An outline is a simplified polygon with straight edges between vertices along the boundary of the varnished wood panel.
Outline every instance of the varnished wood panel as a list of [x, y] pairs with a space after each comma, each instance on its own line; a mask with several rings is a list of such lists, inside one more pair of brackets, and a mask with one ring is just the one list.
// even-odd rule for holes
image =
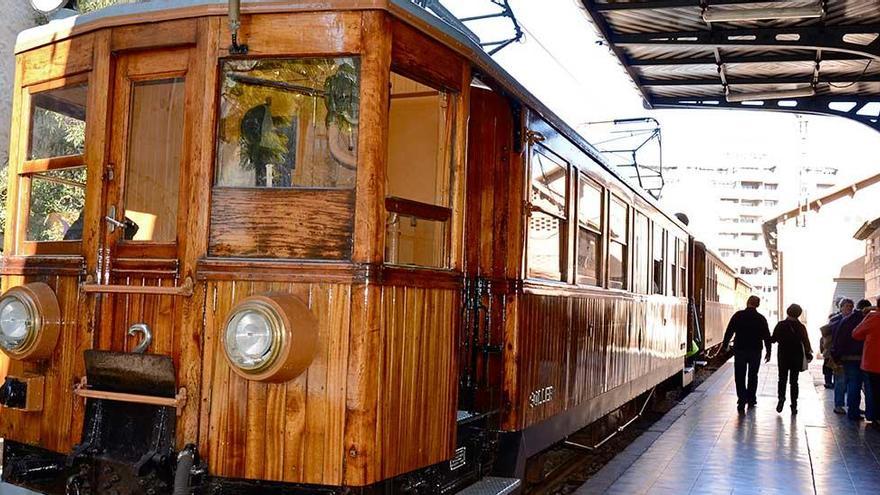
[[197, 23], [201, 21], [197, 19], [182, 19], [180, 20], [140, 25], [118, 27], [111, 30], [111, 50], [116, 51], [129, 50], [145, 48], [153, 48], [186, 45], [195, 45], [198, 37]]
[[14, 440], [38, 445], [51, 450], [66, 452], [80, 439], [82, 420], [82, 403], [73, 396], [72, 386], [84, 372], [84, 364], [81, 357], [84, 350], [91, 347], [91, 335], [78, 326], [82, 300], [79, 290], [79, 278], [75, 276], [4, 276], [4, 288], [32, 282], [43, 282], [50, 285], [58, 297], [62, 322], [57, 345], [50, 359], [44, 362], [36, 363], [11, 360], [0, 353], [0, 381], [7, 375], [21, 375], [24, 371], [45, 375], [44, 407], [41, 413], [27, 413], [0, 407], [0, 436]]
[[352, 251], [352, 234], [354, 227], [354, 192], [347, 190], [300, 190], [278, 189], [268, 190], [215, 188], [212, 195], [211, 224], [209, 254], [213, 256], [232, 256], [319, 259], [350, 259]]
[[19, 55], [23, 62], [23, 73], [21, 81], [22, 86], [27, 86], [37, 83], [90, 70], [93, 62], [93, 53], [95, 41], [94, 35], [88, 34], [23, 53]]
[[[201, 432], [200, 453], [208, 459], [210, 473], [220, 476], [256, 478], [293, 482], [341, 484], [346, 447], [343, 441], [343, 429], [345, 425], [348, 352], [351, 296], [351, 286], [341, 284], [242, 282], [218, 281], [207, 285], [208, 297], [213, 300], [207, 309], [204, 342], [204, 361], [203, 388], [206, 393]], [[306, 302], [318, 320], [318, 348], [315, 358], [305, 373], [287, 383], [267, 384], [246, 380], [233, 373], [223, 355], [219, 334], [233, 306], [244, 297], [269, 291], [281, 291], [294, 294]]]
[[456, 367], [456, 317], [459, 312], [457, 291], [397, 286], [382, 288], [381, 332], [382, 336], [381, 387], [379, 445], [382, 478], [388, 478], [451, 458], [455, 444], [455, 416], [458, 385]]
[[[683, 299], [658, 296], [649, 297], [605, 294], [599, 291], [587, 291], [582, 294], [572, 291], [565, 295], [552, 295], [552, 288], [538, 293], [525, 292], [521, 297], [519, 359], [516, 365], [517, 389], [515, 406], [520, 412], [519, 418], [505, 422], [508, 428], [523, 428], [594, 399], [618, 387], [625, 386], [683, 359], [686, 336], [687, 305]], [[531, 394], [553, 386], [552, 397], [537, 395], [539, 404], [530, 403]], [[631, 399], [642, 390], [633, 390]]]
[[705, 342], [705, 350], [722, 343], [725, 330], [730, 319], [736, 310], [732, 305], [716, 302], [706, 301], [704, 307], [704, 325], [703, 330]]
[[392, 26], [392, 66], [394, 70], [415, 80], [433, 85], [439, 83], [446, 89], [457, 91], [462, 91], [462, 66], [464, 61], [459, 55], [435, 41], [430, 39], [415, 29], [399, 21], [393, 21]]
[[[330, 53], [353, 54], [361, 51], [363, 38], [361, 12], [311, 12], [307, 13], [262, 15], [264, 14], [242, 15], [239, 42], [247, 44], [250, 56], [279, 55], [321, 55]], [[220, 28], [220, 40], [230, 40], [228, 25], [225, 21]], [[221, 49], [221, 56], [228, 56], [228, 47], [225, 43]]]

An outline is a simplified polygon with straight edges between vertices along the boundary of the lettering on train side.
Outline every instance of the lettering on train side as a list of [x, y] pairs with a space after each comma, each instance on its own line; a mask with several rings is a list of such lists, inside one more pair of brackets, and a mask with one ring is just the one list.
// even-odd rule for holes
[[549, 402], [553, 400], [554, 390], [553, 386], [546, 387], [535, 390], [530, 393], [529, 400], [530, 407], [534, 408]]

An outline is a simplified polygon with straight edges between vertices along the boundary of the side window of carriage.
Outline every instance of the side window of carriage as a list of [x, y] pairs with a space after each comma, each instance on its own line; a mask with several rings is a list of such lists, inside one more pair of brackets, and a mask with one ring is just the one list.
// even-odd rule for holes
[[617, 197], [612, 195], [609, 210], [609, 224], [608, 287], [616, 289], [626, 289], [628, 285], [628, 270], [629, 210], [627, 204]]
[[215, 174], [212, 195], [209, 254], [213, 256], [331, 260], [350, 260], [352, 251], [358, 145], [360, 63], [358, 57], [305, 57], [292, 58], [235, 59], [222, 61]]
[[386, 167], [386, 209], [385, 260], [388, 264], [443, 268], [448, 268], [450, 259], [453, 169], [454, 155], [456, 94], [406, 77], [392, 71], [389, 117], [387, 162]]
[[583, 285], [600, 286], [602, 279], [602, 241], [604, 193], [602, 187], [585, 176], [580, 174], [578, 184], [577, 212], [578, 217], [577, 258], [577, 283]]
[[564, 282], [566, 271], [566, 256], [568, 213], [568, 163], [542, 146], [537, 144], [532, 147], [529, 166], [530, 179], [527, 245], [527, 277]]
[[27, 196], [27, 208], [19, 222], [19, 239], [24, 241], [26, 254], [43, 252], [47, 253], [68, 254], [78, 253], [83, 229], [83, 212], [86, 190], [86, 166], [84, 158], [87, 99], [87, 76], [83, 75], [28, 88], [29, 117], [27, 134], [28, 138], [25, 158], [20, 170], [22, 196]]
[[654, 222], [652, 235], [653, 243], [652, 257], [653, 261], [652, 274], [652, 288], [654, 294], [665, 294], [665, 282], [664, 275], [666, 254], [665, 253], [666, 232], [663, 227]]

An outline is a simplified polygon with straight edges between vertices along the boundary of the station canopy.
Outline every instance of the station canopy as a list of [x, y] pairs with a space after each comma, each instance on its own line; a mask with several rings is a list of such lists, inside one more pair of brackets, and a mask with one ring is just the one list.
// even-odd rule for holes
[[640, 90], [648, 108], [730, 108], [787, 111], [843, 116], [880, 130], [880, 0], [794, 0], [758, 2], [745, 0], [581, 0], [598, 29]]

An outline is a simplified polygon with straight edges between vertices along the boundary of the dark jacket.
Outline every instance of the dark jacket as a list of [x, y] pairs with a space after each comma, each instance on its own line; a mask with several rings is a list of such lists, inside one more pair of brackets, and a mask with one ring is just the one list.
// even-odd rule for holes
[[777, 360], [779, 368], [801, 370], [804, 355], [804, 351], [811, 357], [813, 353], [806, 328], [803, 324], [796, 320], [788, 319], [779, 322], [775, 327], [771, 340], [774, 343], [778, 344], [777, 351]]
[[770, 352], [771, 346], [771, 336], [766, 318], [762, 315], [754, 308], [746, 308], [746, 309], [738, 311], [732, 316], [729, 322], [724, 336], [723, 345], [727, 346], [735, 334], [735, 338], [733, 346], [735, 351], [756, 351], [760, 352], [763, 343], [766, 347], [767, 352]]
[[831, 354], [834, 359], [840, 361], [860, 361], [862, 356], [863, 346], [863, 342], [852, 339], [852, 332], [861, 322], [864, 317], [863, 312], [856, 310], [848, 316], [838, 321], [833, 330], [833, 337], [831, 349]]

